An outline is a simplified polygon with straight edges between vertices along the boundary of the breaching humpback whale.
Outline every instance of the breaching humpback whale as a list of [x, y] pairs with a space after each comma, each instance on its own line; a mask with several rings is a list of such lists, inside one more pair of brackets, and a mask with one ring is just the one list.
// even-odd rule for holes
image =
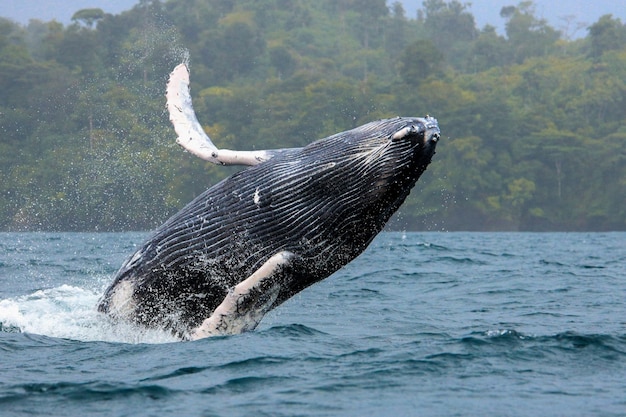
[[218, 149], [204, 132], [193, 111], [189, 88], [189, 73], [186, 65], [181, 64], [172, 72], [167, 88], [167, 106], [180, 144], [187, 150], [203, 159], [219, 164], [239, 164], [251, 166], [210, 187], [157, 229], [123, 265], [99, 302], [98, 309], [113, 318], [133, 322], [143, 326], [168, 329], [184, 339], [197, 339], [213, 335], [235, 334], [254, 329], [267, 312], [310, 285], [326, 278], [361, 254], [403, 202], [430, 162], [441, 133], [434, 117], [400, 117], [376, 121], [321, 139], [301, 148], [246, 152]]

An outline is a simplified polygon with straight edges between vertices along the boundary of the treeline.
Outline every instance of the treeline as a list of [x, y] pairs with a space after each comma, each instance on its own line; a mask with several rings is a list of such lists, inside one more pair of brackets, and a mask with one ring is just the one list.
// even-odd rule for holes
[[421, 230], [626, 230], [626, 26], [610, 14], [587, 26], [584, 38], [572, 39], [575, 21], [558, 30], [535, 15], [533, 2], [526, 1], [502, 9], [506, 33], [502, 36], [491, 26], [477, 28], [470, 7], [457, 1], [428, 0], [410, 17], [399, 2], [388, 6], [384, 0], [186, 0], [143, 0], [129, 11], [114, 16], [93, 8], [77, 11], [70, 25], [32, 20], [26, 27], [0, 18], [0, 230], [120, 230], [153, 228], [203, 190], [233, 171], [212, 166], [180, 151], [164, 107], [164, 89], [170, 70], [189, 58], [192, 76], [192, 93], [197, 114], [218, 146], [241, 150], [297, 146], [381, 117], [434, 115], [439, 119], [443, 137], [432, 165], [416, 187], [393, 226]]

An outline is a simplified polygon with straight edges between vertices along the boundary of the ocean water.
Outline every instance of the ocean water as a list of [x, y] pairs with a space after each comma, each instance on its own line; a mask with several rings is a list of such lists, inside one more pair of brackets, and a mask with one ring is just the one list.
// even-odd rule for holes
[[112, 324], [94, 310], [97, 301], [121, 263], [146, 234], [1, 233], [0, 238], [0, 416], [12, 416], [374, 416], [625, 416], [626, 408], [626, 233], [382, 233], [361, 257], [331, 277], [311, 287], [269, 314], [255, 332], [182, 343], [168, 334]]

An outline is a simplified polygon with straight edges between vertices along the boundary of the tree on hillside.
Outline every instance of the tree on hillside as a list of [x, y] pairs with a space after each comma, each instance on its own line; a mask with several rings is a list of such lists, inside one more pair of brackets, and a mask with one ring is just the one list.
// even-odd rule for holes
[[512, 52], [512, 62], [517, 63], [522, 63], [526, 58], [537, 56], [544, 56], [552, 52], [556, 42], [560, 38], [560, 33], [556, 30], [549, 26], [545, 19], [537, 19], [535, 16], [535, 7], [533, 1], [522, 1], [516, 6], [508, 6], [501, 9], [500, 15], [507, 20], [505, 27], [507, 36]]
[[476, 40], [472, 45], [468, 53], [466, 66], [468, 71], [474, 73], [487, 70], [494, 67], [501, 66], [507, 63], [508, 46], [505, 38], [497, 34], [494, 26], [487, 25], [480, 32]]
[[408, 44], [409, 42], [409, 31], [411, 24], [407, 18], [402, 3], [397, 1], [392, 4], [390, 22], [386, 25], [385, 44], [385, 50], [387, 50], [393, 58], [397, 58]]
[[82, 9], [74, 13], [71, 19], [74, 22], [83, 22], [87, 27], [92, 28], [94, 23], [102, 19], [105, 15], [103, 10], [99, 8], [90, 8], [88, 9]]
[[404, 82], [411, 86], [416, 86], [429, 77], [436, 74], [440, 71], [443, 60], [443, 55], [430, 40], [417, 41], [407, 46], [400, 57], [399, 64], [399, 72]]
[[444, 54], [445, 60], [456, 68], [462, 68], [467, 58], [467, 54], [471, 44], [478, 37], [478, 30], [476, 29], [474, 17], [468, 10], [469, 5], [461, 3], [455, 0], [448, 2], [441, 0], [425, 0], [423, 4], [424, 24], [424, 29], [426, 34], [436, 47], [440, 51]]
[[595, 23], [588, 28], [590, 44], [589, 57], [598, 58], [604, 53], [608, 51], [621, 49], [626, 43], [626, 25], [622, 24], [620, 19], [613, 19], [611, 14], [603, 16]]

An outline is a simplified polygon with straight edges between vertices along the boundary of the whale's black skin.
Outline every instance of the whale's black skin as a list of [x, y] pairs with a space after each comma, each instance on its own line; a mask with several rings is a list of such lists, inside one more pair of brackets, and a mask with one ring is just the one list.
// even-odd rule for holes
[[[303, 148], [284, 150], [268, 161], [239, 172], [208, 189], [162, 225], [122, 267], [97, 308], [113, 316], [151, 327], [167, 328], [184, 338], [197, 338], [212, 334], [224, 334], [253, 329], [264, 313], [310, 285], [327, 277], [362, 253], [405, 199], [431, 161], [440, 133], [435, 118], [412, 118], [404, 117], [377, 121], [315, 142]], [[257, 309], [261, 310], [250, 322], [233, 330], [223, 323], [209, 333], [193, 333], [216, 311], [236, 285], [245, 281], [255, 273], [271, 277], [249, 290], [232, 305], [222, 307], [245, 321]], [[278, 254], [280, 261], [276, 266], [273, 256]]]

